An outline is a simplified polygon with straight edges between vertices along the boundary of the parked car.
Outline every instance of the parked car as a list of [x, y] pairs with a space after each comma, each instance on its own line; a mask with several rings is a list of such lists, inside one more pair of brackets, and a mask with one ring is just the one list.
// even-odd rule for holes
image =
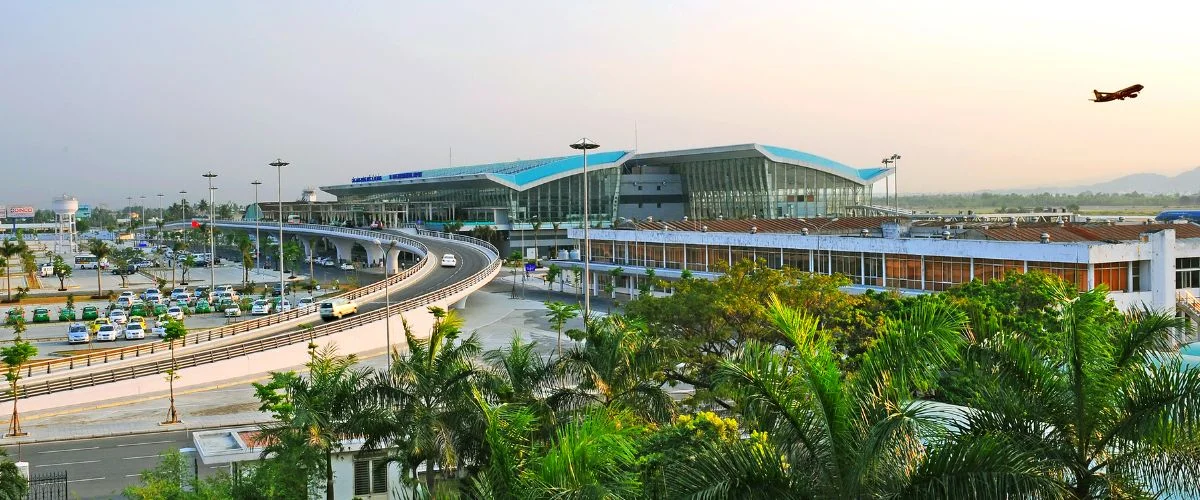
[[128, 316], [124, 310], [120, 309], [114, 309], [109, 315], [109, 319], [116, 324], [124, 324], [128, 322]]
[[329, 257], [320, 257], [316, 260], [316, 264], [318, 264], [327, 267], [332, 267], [337, 264], [335, 260]]
[[86, 343], [89, 341], [90, 336], [88, 327], [81, 323], [72, 323], [68, 328], [68, 333], [67, 335], [69, 344]]
[[255, 301], [252, 306], [251, 313], [253, 315], [265, 315], [270, 314], [272, 308], [272, 304], [265, 300], [260, 299]]
[[166, 334], [165, 327], [163, 324], [158, 324], [152, 328], [152, 333], [160, 338], [165, 338]]
[[145, 339], [145, 329], [143, 325], [137, 322], [133, 322], [125, 327], [125, 339], [130, 340], [141, 339]]
[[194, 312], [200, 314], [205, 313], [209, 313], [213, 312], [212, 306], [208, 300], [203, 298], [201, 298], [196, 301], [195, 305]]
[[186, 287], [177, 287], [171, 291], [170, 298], [173, 300], [182, 300], [186, 301], [191, 295]]
[[32, 321], [34, 323], [41, 323], [50, 322], [50, 314], [49, 309], [45, 308], [38, 308], [34, 309]]
[[96, 341], [116, 341], [118, 334], [116, 326], [111, 324], [101, 325], [96, 333]]
[[133, 298], [129, 297], [122, 296], [117, 299], [115, 303], [116, 307], [123, 309], [131, 308]]
[[108, 318], [106, 317], [100, 317], [91, 322], [90, 329], [92, 333], [97, 333], [99, 329], [105, 325], [110, 325], [114, 323]]
[[290, 311], [292, 308], [291, 302], [283, 298], [281, 303], [281, 298], [277, 297], [271, 300], [272, 306], [276, 312], [281, 312]]
[[239, 305], [235, 303], [228, 303], [223, 309], [225, 317], [240, 317], [242, 313]]
[[148, 300], [152, 296], [161, 295], [161, 293], [158, 289], [154, 288], [147, 289], [140, 295], [143, 300]]
[[95, 306], [86, 306], [82, 308], [82, 313], [81, 320], [96, 320], [99, 316], [99, 309]]
[[145, 304], [141, 303], [136, 303], [131, 306], [129, 313], [129, 316], [134, 316], [143, 317], [147, 315], [147, 308]]
[[219, 294], [222, 293], [235, 293], [234, 286], [227, 284], [219, 285], [214, 289], [214, 292]]
[[142, 329], [147, 329], [147, 323], [144, 317], [137, 316], [133, 316], [129, 318], [128, 325], [136, 324], [140, 325]]
[[355, 268], [353, 264], [349, 262], [344, 262], [346, 263], [343, 263], [338, 267], [342, 270], [354, 270]]
[[15, 308], [14, 308], [7, 311], [7, 315], [6, 320], [7, 324], [14, 324], [19, 320], [23, 320], [23, 312]]
[[64, 308], [59, 309], [59, 321], [75, 321], [76, 317], [75, 310], [72, 308]]
[[169, 318], [182, 321], [184, 317], [183, 309], [178, 306], [172, 306], [166, 310], [165, 315]]
[[[281, 286], [279, 282], [272, 285], [271, 290], [272, 295], [280, 295], [280, 290]], [[293, 288], [291, 283], [286, 283], [283, 287], [284, 293], [292, 293]]]

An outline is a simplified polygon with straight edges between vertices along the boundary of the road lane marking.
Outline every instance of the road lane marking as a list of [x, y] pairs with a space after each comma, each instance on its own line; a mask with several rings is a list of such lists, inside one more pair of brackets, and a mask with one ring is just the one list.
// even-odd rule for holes
[[63, 463], [53, 464], [43, 464], [35, 465], [32, 467], [46, 467], [63, 466], [83, 464], [96, 463], [100, 462], [100, 460], [91, 460], [89, 461], [84, 461]]
[[130, 477], [139, 477], [143, 474], [139, 473], [137, 474], [127, 474], [123, 477], [129, 478]]
[[79, 479], [65, 481], [68, 483], [83, 482], [102, 480], [107, 479], [104, 477], [100, 477], [98, 478], [91, 478]]
[[123, 460], [142, 459], [153, 458], [157, 459], [158, 458], [162, 458], [158, 455], [150, 455], [148, 456], [144, 456], [126, 457], [122, 457]]
[[146, 445], [156, 444], [173, 443], [177, 440], [162, 440], [160, 441], [144, 442], [140, 443], [120, 444], [116, 445], [116, 447], [126, 447]]
[[36, 452], [39, 454], [47, 454], [65, 452], [69, 452], [89, 450], [98, 449], [98, 446], [94, 446], [92, 447], [88, 447], [68, 449], [52, 450], [42, 451]]

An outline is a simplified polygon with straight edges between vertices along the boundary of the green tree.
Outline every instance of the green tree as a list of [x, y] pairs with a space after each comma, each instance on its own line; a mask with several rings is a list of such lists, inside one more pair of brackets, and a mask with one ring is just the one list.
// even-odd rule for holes
[[65, 280], [71, 276], [73, 272], [73, 266], [65, 262], [61, 256], [56, 255], [53, 259], [52, 266], [54, 276], [59, 279], [60, 283], [59, 291], [66, 291]]
[[30, 343], [22, 339], [22, 334], [26, 331], [25, 316], [21, 315], [12, 322], [15, 338], [13, 344], [0, 349], [0, 358], [6, 369], [5, 377], [10, 389], [9, 393], [13, 398], [13, 411], [7, 436], [23, 436], [27, 434], [21, 430], [17, 403], [20, 397], [19, 388], [19, 381], [22, 377], [21, 370], [26, 363], [37, 355], [37, 349]]
[[310, 489], [318, 491], [320, 485], [324, 485], [326, 499], [334, 499], [333, 467], [333, 453], [342, 448], [344, 440], [360, 434], [360, 430], [351, 426], [352, 409], [358, 406], [357, 401], [365, 387], [366, 373], [353, 367], [357, 360], [354, 356], [338, 356], [334, 347], [330, 346], [318, 352], [314, 349], [307, 376], [300, 376], [293, 372], [273, 372], [269, 382], [254, 384], [261, 411], [271, 414], [275, 422], [262, 426], [261, 436], [264, 443], [263, 458], [273, 455], [291, 462], [297, 476], [303, 476]]
[[23, 245], [10, 239], [5, 239], [0, 246], [0, 257], [3, 257], [3, 263], [8, 297], [7, 302], [13, 302], [9, 265], [13, 257], [20, 255], [23, 249]]
[[563, 328], [568, 321], [578, 317], [580, 307], [576, 304], [567, 304], [560, 301], [548, 301], [544, 303], [547, 309], [546, 316], [556, 331], [557, 337], [556, 354], [561, 356], [562, 352], [562, 338]]
[[99, 239], [91, 239], [88, 245], [88, 252], [97, 258], [96, 272], [97, 280], [97, 295], [93, 298], [103, 298], [103, 294], [101, 280], [101, 267], [100, 262], [104, 262], [112, 252], [112, 247], [105, 242]]
[[482, 374], [480, 385], [484, 387], [501, 402], [510, 403], [517, 403], [531, 407], [537, 416], [545, 422], [551, 422], [552, 415], [542, 396], [557, 382], [553, 365], [536, 352], [537, 342], [523, 342], [520, 334], [514, 333], [510, 344], [505, 347], [487, 351], [482, 358], [489, 364], [489, 370]]
[[289, 274], [293, 277], [295, 276], [295, 269], [300, 268], [304, 254], [302, 246], [295, 240], [285, 242], [283, 248], [284, 253], [283, 257], [286, 264], [290, 266]]
[[28, 492], [28, 482], [24, 477], [13, 461], [9, 459], [4, 449], [0, 448], [0, 500], [24, 500]]
[[177, 450], [168, 450], [160, 455], [160, 461], [153, 469], [145, 470], [139, 475], [139, 484], [126, 487], [122, 494], [127, 498], [137, 500], [158, 500], [162, 499], [181, 500], [217, 500], [233, 498], [233, 480], [228, 474], [222, 471], [211, 477], [200, 479], [192, 475], [193, 465]]
[[768, 322], [784, 339], [784, 350], [757, 340], [747, 341], [730, 359], [722, 360], [714, 378], [719, 385], [726, 386], [752, 433], [751, 439], [710, 444], [692, 460], [671, 464], [664, 475], [672, 497], [732, 498], [949, 498], [1058, 497], [1062, 492], [1039, 468], [1024, 467], [1025, 450], [985, 440], [968, 447], [944, 446], [946, 420], [937, 416], [927, 403], [912, 402], [912, 394], [933, 387], [941, 369], [959, 362], [966, 339], [966, 319], [960, 312], [933, 301], [916, 304], [899, 320], [889, 321], [879, 338], [865, 353], [858, 372], [845, 374], [826, 333], [819, 330], [817, 319], [772, 297], [768, 304]]
[[1186, 330], [1186, 322], [1170, 314], [1142, 308], [1123, 316], [1116, 312], [1103, 287], [1082, 293], [1059, 279], [1036, 291], [1049, 295], [1050, 301], [1038, 330], [998, 332], [973, 348], [971, 379], [977, 382], [967, 388], [964, 403], [980, 411], [969, 414], [953, 445], [967, 447], [989, 439], [1028, 450], [1027, 464], [1045, 467], [1053, 480], [1073, 498], [1141, 498], [1164, 494], [1189, 495], [1200, 490], [1200, 440], [1196, 440], [1200, 426], [1200, 370], [1184, 369], [1178, 356], [1170, 354], [1173, 333]]
[[[547, 269], [545, 277], [547, 284], [548, 290], [552, 290], [552, 286], [556, 280], [558, 280], [563, 274], [563, 270], [559, 265], [551, 263]], [[560, 285], [560, 291], [562, 290]]]
[[188, 253], [184, 258], [182, 262], [181, 283], [185, 285], [188, 283], [188, 279], [189, 271], [196, 266], [196, 260], [194, 254]]
[[170, 391], [170, 405], [168, 410], [167, 419], [163, 424], [176, 424], [181, 422], [175, 405], [174, 390], [174, 381], [179, 378], [177, 365], [175, 355], [175, 343], [186, 338], [188, 332], [186, 327], [182, 321], [175, 319], [169, 319], [164, 328], [164, 333], [162, 341], [168, 343], [170, 354], [170, 367], [166, 372], [166, 377], [169, 383]]
[[434, 322], [428, 338], [418, 338], [405, 319], [403, 325], [409, 351], [403, 355], [396, 353], [386, 372], [378, 373], [371, 381], [374, 406], [368, 415], [365, 427], [368, 446], [388, 445], [400, 448], [398, 459], [410, 468], [421, 462], [426, 462], [426, 489], [434, 492], [436, 471], [439, 465], [444, 473], [462, 464], [462, 454], [472, 446], [478, 446], [477, 435], [469, 432], [468, 422], [472, 418], [471, 399], [472, 380], [478, 370], [472, 365], [482, 348], [474, 335], [460, 341], [462, 319], [452, 310], [430, 307]]
[[576, 386], [559, 387], [548, 399], [549, 404], [560, 411], [573, 412], [597, 405], [612, 410], [626, 410], [654, 422], [666, 422], [675, 415], [675, 403], [664, 388], [666, 382], [664, 373], [676, 355], [675, 343], [649, 331], [644, 323], [615, 315], [609, 315], [586, 322], [585, 332], [568, 333], [583, 340], [558, 359], [556, 367], [561, 375], [579, 382]]

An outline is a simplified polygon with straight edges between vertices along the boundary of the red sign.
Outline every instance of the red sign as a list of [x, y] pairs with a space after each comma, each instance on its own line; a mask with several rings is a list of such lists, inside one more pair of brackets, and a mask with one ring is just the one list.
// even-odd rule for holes
[[192, 228], [198, 228], [200, 227], [200, 223], [196, 220], [192, 220], [191, 223]]
[[35, 213], [35, 208], [32, 206], [9, 206], [7, 210], [7, 217], [12, 218], [33, 218]]

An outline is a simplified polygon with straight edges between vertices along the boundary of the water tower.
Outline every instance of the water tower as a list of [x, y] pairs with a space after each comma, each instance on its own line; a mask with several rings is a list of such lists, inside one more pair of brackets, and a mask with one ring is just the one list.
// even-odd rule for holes
[[60, 197], [56, 197], [53, 202], [53, 210], [56, 216], [56, 252], [77, 252], [76, 215], [79, 205], [76, 198], [65, 194]]

